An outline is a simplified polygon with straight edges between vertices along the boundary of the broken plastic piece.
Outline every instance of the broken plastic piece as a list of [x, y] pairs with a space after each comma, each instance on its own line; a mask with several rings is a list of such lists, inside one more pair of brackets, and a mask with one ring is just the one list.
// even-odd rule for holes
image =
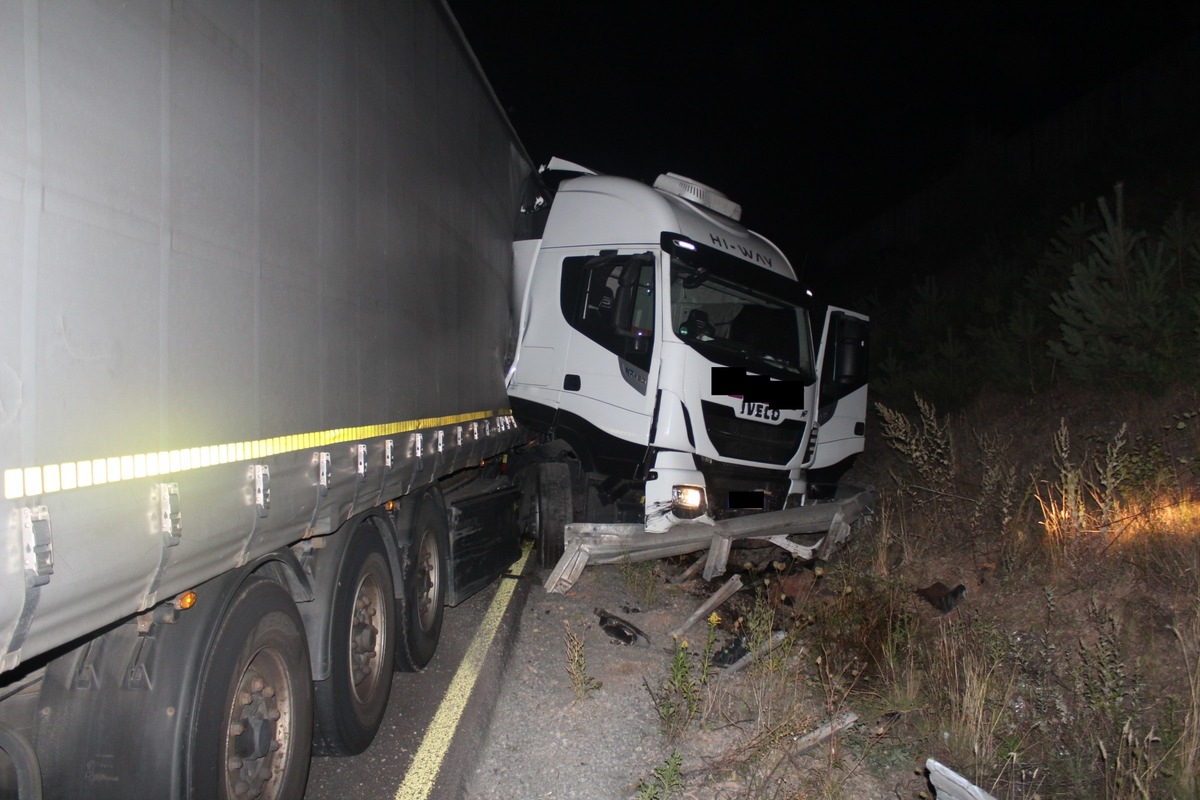
[[626, 645], [636, 644], [647, 647], [650, 643], [649, 637], [642, 631], [631, 623], [621, 618], [612, 615], [600, 608], [594, 608], [594, 612], [599, 618], [600, 627], [605, 633]]

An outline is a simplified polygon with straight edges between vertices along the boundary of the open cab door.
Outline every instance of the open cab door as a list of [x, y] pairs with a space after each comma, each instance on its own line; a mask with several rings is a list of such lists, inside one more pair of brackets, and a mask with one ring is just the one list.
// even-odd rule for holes
[[818, 427], [815, 449], [807, 466], [810, 483], [835, 483], [842, 473], [849, 468], [855, 456], [863, 450], [867, 404], [868, 330], [868, 317], [852, 311], [831, 306], [827, 309], [818, 354], [818, 387], [816, 423]]

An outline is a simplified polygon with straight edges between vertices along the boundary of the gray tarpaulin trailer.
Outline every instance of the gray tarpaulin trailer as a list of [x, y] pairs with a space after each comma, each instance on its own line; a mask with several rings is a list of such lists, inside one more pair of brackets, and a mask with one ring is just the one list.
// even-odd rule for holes
[[519, 436], [507, 408], [503, 364], [509, 338], [513, 226], [531, 166], [448, 11], [438, 1], [336, 2], [206, 0], [130, 3], [27, 1], [0, 5], [0, 544], [0, 793], [81, 797], [293, 797], [303, 791], [314, 715], [318, 750], [355, 753], [371, 741], [386, 703], [393, 667], [422, 667], [436, 644], [443, 607], [488, 582], [517, 552], [516, 493], [491, 461]]

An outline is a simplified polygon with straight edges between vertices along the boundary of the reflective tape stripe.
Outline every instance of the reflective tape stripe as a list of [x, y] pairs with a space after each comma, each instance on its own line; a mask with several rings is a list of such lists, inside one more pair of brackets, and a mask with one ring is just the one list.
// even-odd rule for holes
[[166, 451], [109, 457], [40, 466], [6, 469], [4, 473], [4, 498], [10, 500], [140, 478], [165, 475], [221, 464], [234, 463], [331, 445], [454, 425], [494, 417], [508, 417], [512, 411], [505, 409], [498, 411], [484, 411], [298, 434], [248, 441], [209, 445]]

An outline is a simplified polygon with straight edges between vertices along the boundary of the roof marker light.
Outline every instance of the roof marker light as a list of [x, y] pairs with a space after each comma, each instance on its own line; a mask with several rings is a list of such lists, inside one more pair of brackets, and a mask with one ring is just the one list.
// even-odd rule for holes
[[679, 239], [676, 239], [672, 241], [677, 247], [688, 250], [692, 251], [696, 251], [696, 246], [692, 243], [688, 241]]

